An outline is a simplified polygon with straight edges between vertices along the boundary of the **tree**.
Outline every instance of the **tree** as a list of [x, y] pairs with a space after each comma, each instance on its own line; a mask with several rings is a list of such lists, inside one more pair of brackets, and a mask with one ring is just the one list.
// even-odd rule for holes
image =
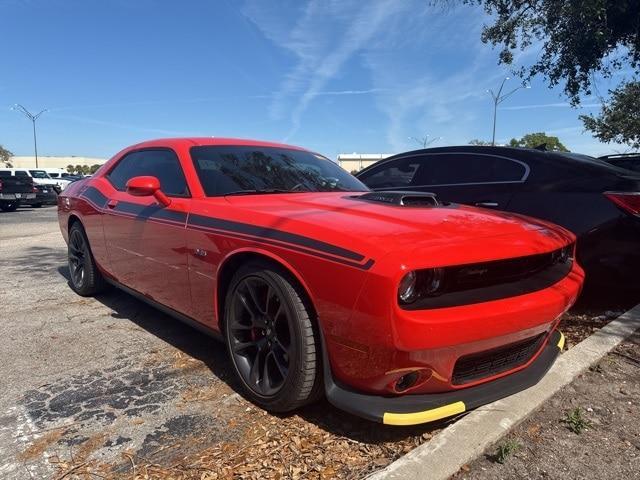
[[7, 167], [12, 167], [12, 164], [10, 160], [13, 156], [12, 152], [6, 149], [1, 145], [0, 146], [0, 164], [1, 164]]
[[499, 57], [501, 63], [511, 65], [514, 58], [514, 51], [542, 47], [534, 65], [522, 68], [521, 72], [527, 81], [539, 74], [545, 75], [552, 86], [566, 80], [565, 91], [573, 104], [578, 104], [580, 93], [591, 94], [594, 72], [609, 77], [616, 71], [630, 67], [638, 73], [640, 66], [640, 2], [636, 0], [464, 0], [468, 3], [482, 4], [486, 12], [492, 15], [494, 23], [484, 28], [481, 37], [483, 42], [501, 46]]
[[640, 147], [640, 82], [627, 82], [609, 93], [612, 97], [608, 106], [604, 104], [598, 116], [586, 115], [580, 116], [587, 130], [593, 131], [594, 136], [603, 142], [625, 143], [636, 149]]
[[469, 145], [484, 146], [490, 146], [493, 144], [489, 141], [486, 141], [478, 139], [473, 139], [468, 142]]
[[[552, 87], [564, 83], [564, 91], [572, 105], [579, 106], [581, 96], [597, 93], [597, 74], [609, 79], [616, 73], [621, 73], [619, 87], [610, 92], [609, 105], [603, 99], [603, 107], [598, 117], [582, 116], [585, 127], [603, 141], [622, 141], [635, 146], [640, 140], [637, 113], [640, 109], [640, 96], [625, 94], [635, 88], [640, 68], [640, 1], [636, 0], [462, 0], [468, 4], [480, 4], [492, 18], [491, 24], [484, 27], [481, 38], [483, 42], [501, 47], [499, 63], [513, 65], [515, 52], [530, 50], [536, 54], [534, 63], [516, 70], [516, 74], [528, 81], [541, 74]], [[635, 114], [629, 117], [625, 114], [631, 111]]]
[[100, 164], [93, 164], [89, 169], [89, 173], [93, 175], [101, 166]]
[[71, 174], [73, 174], [75, 171], [75, 167], [73, 165], [69, 164], [66, 168], [67, 172]]
[[546, 150], [553, 151], [567, 152], [569, 151], [560, 141], [558, 137], [554, 136], [549, 136], [542, 132], [537, 132], [524, 135], [520, 140], [512, 138], [508, 145], [513, 147], [534, 148], [545, 145]]

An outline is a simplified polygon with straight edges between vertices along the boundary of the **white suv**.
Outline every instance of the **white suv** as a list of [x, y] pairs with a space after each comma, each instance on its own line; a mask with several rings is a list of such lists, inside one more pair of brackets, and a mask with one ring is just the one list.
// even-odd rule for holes
[[56, 188], [60, 191], [64, 190], [71, 182], [64, 179], [52, 179], [45, 170], [38, 169], [16, 168], [2, 168], [0, 171], [10, 171], [12, 176], [31, 177], [35, 184], [51, 186], [52, 188]]

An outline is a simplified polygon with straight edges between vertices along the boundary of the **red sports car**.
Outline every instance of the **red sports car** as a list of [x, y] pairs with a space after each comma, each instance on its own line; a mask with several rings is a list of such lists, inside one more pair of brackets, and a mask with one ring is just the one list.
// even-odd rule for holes
[[573, 304], [582, 286], [584, 273], [574, 260], [574, 236], [566, 230], [543, 221], [442, 202], [429, 193], [373, 192], [326, 157], [297, 147], [265, 142], [217, 138], [187, 138], [150, 141], [127, 148], [108, 161], [93, 177], [73, 183], [59, 196], [59, 222], [68, 247], [71, 287], [80, 295], [94, 295], [110, 283], [205, 331], [224, 338], [234, 368], [249, 398], [267, 410], [281, 412], [293, 410], [325, 394], [334, 405], [362, 417], [394, 425], [417, 424], [455, 415], [533, 385], [545, 374], [565, 342], [557, 327], [561, 315]]

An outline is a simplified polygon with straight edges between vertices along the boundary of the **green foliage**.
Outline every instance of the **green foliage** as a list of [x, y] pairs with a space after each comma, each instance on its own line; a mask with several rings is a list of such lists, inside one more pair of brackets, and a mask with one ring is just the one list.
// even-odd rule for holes
[[512, 439], [508, 439], [503, 443], [499, 445], [495, 458], [498, 463], [503, 464], [505, 463], [507, 459], [521, 448], [521, 446], [516, 440]]
[[10, 151], [6, 149], [1, 145], [0, 146], [0, 165], [8, 167], [12, 167], [12, 163], [11, 163], [10, 159], [13, 155], [14, 154]]
[[554, 136], [549, 136], [542, 132], [537, 132], [524, 135], [521, 139], [512, 138], [508, 145], [513, 147], [534, 148], [538, 147], [542, 145], [546, 145], [546, 150], [551, 151], [556, 151], [567, 152], [569, 151], [560, 141], [558, 137]]
[[542, 74], [552, 86], [564, 83], [564, 89], [572, 104], [579, 104], [581, 94], [591, 94], [595, 72], [607, 77], [620, 70], [630, 68], [637, 73], [640, 69], [640, 2], [636, 0], [463, 0], [470, 4], [480, 4], [492, 18], [492, 24], [484, 27], [482, 34], [482, 41], [502, 48], [499, 55], [500, 63], [513, 64], [515, 51], [531, 49], [536, 53], [536, 62], [519, 70], [518, 74], [528, 80], [537, 75]]
[[493, 144], [489, 141], [488, 141], [477, 139], [473, 139], [468, 142], [469, 145], [482, 146], [490, 146]]
[[576, 434], [580, 434], [587, 428], [591, 426], [591, 424], [583, 415], [582, 409], [580, 407], [576, 407], [573, 411], [567, 412], [565, 418], [561, 421], [566, 424], [569, 430]]
[[66, 169], [68, 173], [82, 175], [87, 175], [95, 173], [99, 169], [101, 165], [95, 164], [90, 166], [84, 165], [77, 164], [79, 165], [68, 165]]
[[614, 90], [610, 92], [610, 101], [608, 105], [603, 105], [601, 111], [597, 116], [585, 115], [580, 116], [587, 130], [591, 131], [600, 141], [607, 142], [625, 143], [634, 148], [640, 148], [640, 82], [636, 81], [623, 84]]

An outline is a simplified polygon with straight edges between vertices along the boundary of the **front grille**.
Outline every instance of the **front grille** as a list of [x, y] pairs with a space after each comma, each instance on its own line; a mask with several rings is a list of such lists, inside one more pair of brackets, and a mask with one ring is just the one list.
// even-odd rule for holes
[[450, 282], [449, 289], [453, 291], [459, 291], [517, 281], [536, 274], [557, 263], [559, 256], [559, 251], [522, 257], [447, 268]]
[[573, 263], [573, 244], [550, 252], [515, 258], [416, 271], [419, 278], [436, 270], [440, 271], [441, 280], [438, 289], [424, 293], [418, 288], [419, 297], [411, 303], [400, 303], [401, 309], [410, 310], [441, 308], [485, 302], [526, 294], [547, 288], [564, 278], [571, 270]]
[[452, 377], [452, 383], [456, 385], [460, 385], [468, 383], [484, 378], [490, 377], [521, 366], [527, 363], [535, 354], [539, 349], [544, 340], [545, 335], [544, 333], [537, 336], [512, 344], [492, 350], [464, 356], [458, 359], [455, 365]]

